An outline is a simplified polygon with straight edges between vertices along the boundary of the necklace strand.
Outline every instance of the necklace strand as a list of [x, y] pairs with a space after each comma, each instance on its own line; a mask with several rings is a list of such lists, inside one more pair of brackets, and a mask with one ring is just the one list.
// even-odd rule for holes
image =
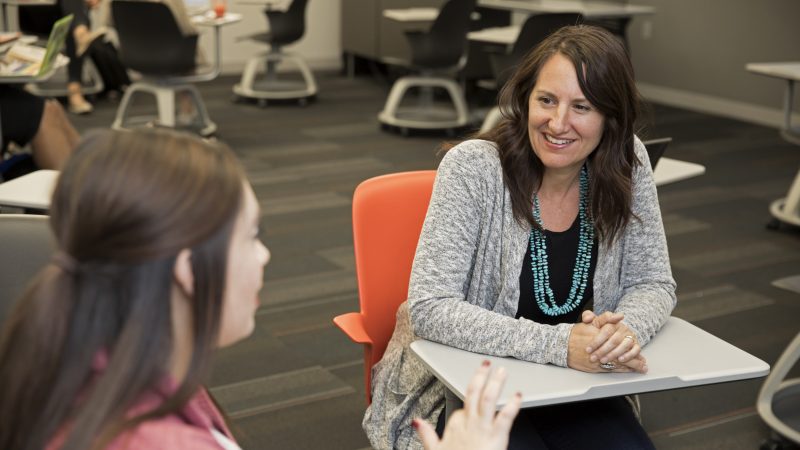
[[550, 282], [547, 248], [538, 195], [534, 194], [534, 202], [533, 215], [540, 228], [533, 228], [530, 234], [531, 266], [534, 282], [534, 298], [541, 311], [549, 316], [557, 316], [571, 312], [581, 303], [587, 284], [591, 261], [592, 248], [594, 244], [594, 226], [587, 213], [588, 192], [588, 171], [585, 165], [581, 170], [580, 177], [580, 192], [579, 209], [580, 231], [577, 255], [572, 277], [572, 283], [569, 294], [563, 305], [558, 305], [551, 287]]

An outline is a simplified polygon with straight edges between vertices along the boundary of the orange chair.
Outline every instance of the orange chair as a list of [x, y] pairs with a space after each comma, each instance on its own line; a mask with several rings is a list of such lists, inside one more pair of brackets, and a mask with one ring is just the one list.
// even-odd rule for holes
[[361, 183], [354, 192], [353, 207], [353, 226], [355, 259], [359, 293], [360, 312], [343, 314], [334, 318], [334, 323], [356, 343], [364, 344], [364, 363], [367, 403], [371, 402], [370, 387], [372, 366], [381, 359], [394, 329], [396, 312], [400, 304], [406, 300], [412, 264], [417, 244], [430, 199], [436, 171], [430, 170], [389, 174], [369, 179]]

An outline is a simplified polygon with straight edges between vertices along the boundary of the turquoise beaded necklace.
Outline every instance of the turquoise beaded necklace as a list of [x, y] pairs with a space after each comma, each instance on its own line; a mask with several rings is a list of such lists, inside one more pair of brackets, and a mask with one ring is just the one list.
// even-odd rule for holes
[[538, 195], [534, 195], [534, 202], [533, 215], [540, 228], [533, 228], [530, 234], [531, 266], [534, 282], [534, 297], [537, 304], [543, 313], [550, 316], [562, 315], [571, 312], [580, 304], [587, 284], [591, 262], [592, 248], [594, 244], [594, 226], [587, 213], [588, 192], [588, 169], [583, 165], [580, 175], [580, 192], [579, 209], [580, 231], [578, 249], [570, 292], [564, 304], [560, 306], [556, 303], [555, 297], [550, 285], [547, 246], [542, 222]]

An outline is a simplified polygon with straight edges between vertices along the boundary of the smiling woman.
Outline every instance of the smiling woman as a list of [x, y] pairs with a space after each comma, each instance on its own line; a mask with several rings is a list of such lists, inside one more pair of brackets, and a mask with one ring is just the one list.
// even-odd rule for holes
[[[382, 360], [373, 367], [372, 399], [363, 423], [374, 448], [420, 448], [408, 418], [422, 417], [443, 428], [444, 387], [413, 358], [407, 357], [409, 344], [418, 337], [474, 352], [562, 366], [588, 372], [647, 372], [647, 361], [640, 351], [668, 319], [676, 300], [656, 191], [644, 146], [634, 135], [639, 100], [628, 55], [622, 44], [604, 29], [588, 26], [569, 26], [553, 33], [525, 57], [501, 91], [499, 104], [504, 117], [495, 129], [448, 149], [438, 169], [434, 189], [413, 264], [407, 302], [399, 308], [395, 330]], [[576, 404], [523, 410], [514, 422], [508, 448], [654, 448], [624, 398], [613, 398]]]

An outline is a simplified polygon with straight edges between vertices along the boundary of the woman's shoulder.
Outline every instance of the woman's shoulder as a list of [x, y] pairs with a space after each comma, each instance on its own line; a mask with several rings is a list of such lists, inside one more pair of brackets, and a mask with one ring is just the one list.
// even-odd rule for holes
[[439, 166], [438, 171], [440, 177], [450, 177], [465, 178], [474, 182], [495, 180], [502, 181], [502, 169], [496, 144], [490, 141], [473, 139], [464, 141], [447, 151]]
[[461, 142], [450, 149], [446, 153], [442, 163], [455, 163], [471, 165], [479, 164], [483, 164], [495, 166], [500, 164], [498, 149], [495, 143], [490, 141], [477, 139], [469, 139]]

